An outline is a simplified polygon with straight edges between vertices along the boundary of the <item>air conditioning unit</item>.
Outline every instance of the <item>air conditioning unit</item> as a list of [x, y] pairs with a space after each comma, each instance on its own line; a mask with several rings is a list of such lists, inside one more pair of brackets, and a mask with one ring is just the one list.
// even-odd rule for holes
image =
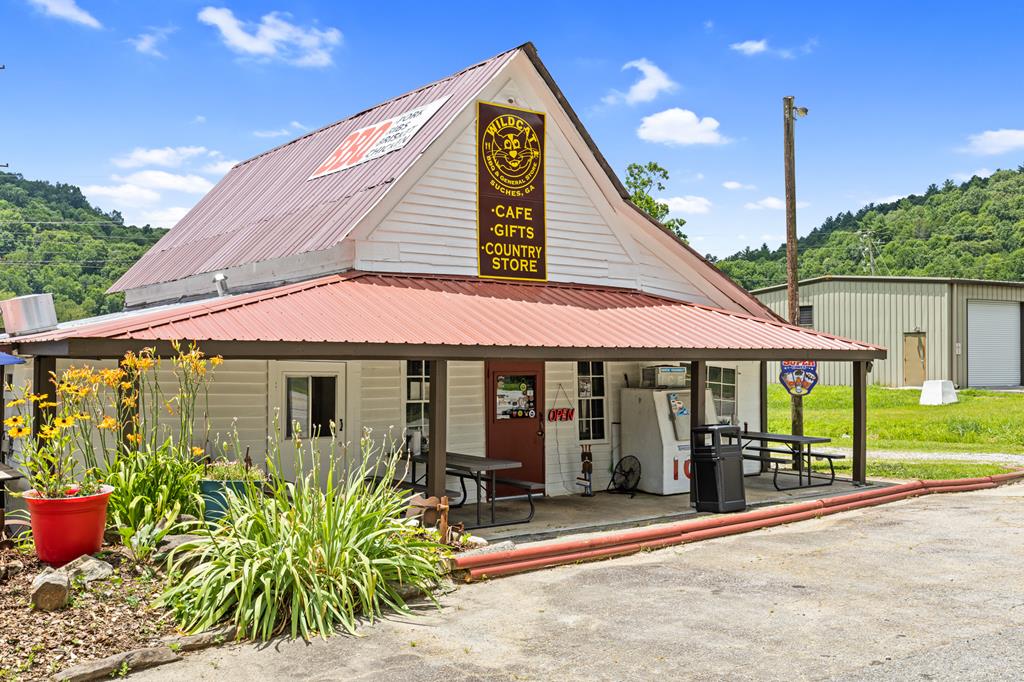
[[57, 319], [52, 294], [33, 294], [0, 301], [0, 310], [6, 332], [13, 337], [51, 330], [57, 327]]

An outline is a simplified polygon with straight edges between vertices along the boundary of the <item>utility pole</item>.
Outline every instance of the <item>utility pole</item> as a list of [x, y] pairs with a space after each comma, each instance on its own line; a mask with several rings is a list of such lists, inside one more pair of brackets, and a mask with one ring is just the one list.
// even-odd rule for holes
[[[789, 322], [794, 325], [799, 325], [799, 303], [798, 280], [796, 210], [794, 132], [795, 118], [806, 116], [808, 110], [804, 107], [794, 107], [794, 97], [786, 95], [783, 99], [784, 121], [784, 156], [786, 227], [787, 281], [787, 303]], [[791, 396], [791, 416], [792, 434], [803, 435], [803, 409], [801, 396]]]

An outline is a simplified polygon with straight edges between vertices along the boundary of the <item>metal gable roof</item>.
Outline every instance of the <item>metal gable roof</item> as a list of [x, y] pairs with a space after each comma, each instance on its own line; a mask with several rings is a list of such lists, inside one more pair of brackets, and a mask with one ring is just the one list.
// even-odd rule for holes
[[617, 350], [628, 356], [634, 351], [734, 355], [737, 359], [782, 353], [830, 359], [884, 357], [885, 349], [768, 319], [672, 300], [636, 291], [584, 285], [510, 283], [462, 277], [346, 273], [262, 291], [113, 316], [5, 341], [29, 353], [33, 344], [78, 340], [164, 341], [178, 339], [202, 342], [277, 342], [460, 348], [479, 347], [481, 357], [492, 348]]
[[[411, 92], [405, 94], [244, 161], [231, 169], [219, 183], [109, 289], [115, 292], [251, 263], [331, 248], [386, 193], [392, 182], [403, 174], [490, 79], [521, 49], [516, 48]], [[403, 148], [345, 170], [308, 181], [311, 174], [350, 133], [445, 97], [449, 99]]]

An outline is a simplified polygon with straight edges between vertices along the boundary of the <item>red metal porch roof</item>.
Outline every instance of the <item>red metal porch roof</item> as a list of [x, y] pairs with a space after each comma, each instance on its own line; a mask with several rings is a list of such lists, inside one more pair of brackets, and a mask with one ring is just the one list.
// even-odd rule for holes
[[79, 322], [50, 331], [7, 340], [25, 352], [32, 352], [28, 344], [76, 339], [134, 340], [184, 340], [228, 342], [296, 342], [461, 347], [490, 347], [552, 349], [613, 349], [681, 351], [744, 351], [736, 356], [751, 357], [750, 351], [790, 351], [801, 358], [885, 357], [885, 349], [764, 318], [760, 318], [629, 290], [570, 284], [524, 284], [445, 276], [385, 275], [350, 272], [257, 292], [176, 305], [163, 309], [129, 312], [119, 316]]

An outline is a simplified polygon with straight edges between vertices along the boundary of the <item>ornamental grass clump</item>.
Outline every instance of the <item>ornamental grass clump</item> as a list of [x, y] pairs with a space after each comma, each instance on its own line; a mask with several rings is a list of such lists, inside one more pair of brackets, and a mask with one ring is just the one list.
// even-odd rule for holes
[[408, 611], [403, 595], [413, 591], [429, 596], [439, 578], [445, 551], [435, 531], [424, 530], [406, 521], [407, 496], [392, 483], [398, 461], [398, 451], [389, 444], [377, 449], [367, 433], [361, 441], [359, 464], [338, 453], [333, 436], [323, 456], [319, 438], [294, 441], [296, 480], [288, 483], [281, 475], [279, 438], [273, 439], [266, 484], [247, 479], [245, 495], [229, 491], [224, 518], [199, 530], [199, 537], [177, 548], [172, 558], [172, 576], [159, 602], [173, 609], [180, 625], [187, 631], [202, 631], [225, 621], [236, 626], [240, 636], [266, 640], [283, 633], [308, 640], [315, 635], [326, 637], [340, 628], [354, 634], [359, 618], [372, 621], [386, 609]]

